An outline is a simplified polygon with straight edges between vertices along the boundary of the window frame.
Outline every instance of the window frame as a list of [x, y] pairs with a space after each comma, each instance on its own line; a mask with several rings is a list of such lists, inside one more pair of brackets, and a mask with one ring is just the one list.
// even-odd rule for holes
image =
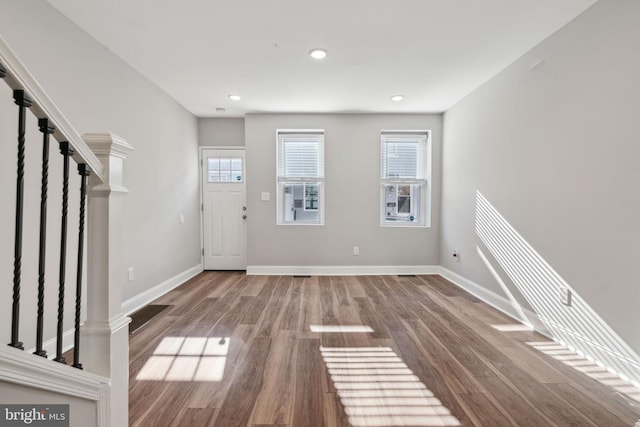
[[[380, 191], [379, 214], [381, 227], [430, 227], [431, 211], [431, 165], [432, 157], [431, 130], [381, 130], [380, 135], [380, 173], [379, 181]], [[423, 145], [424, 158], [416, 157], [415, 176], [411, 178], [404, 177], [396, 178], [384, 176], [384, 172], [388, 166], [385, 162], [387, 144], [395, 140], [404, 140]], [[394, 186], [396, 194], [396, 211], [399, 207], [397, 191], [400, 185], [410, 185], [410, 195], [411, 211], [417, 211], [415, 220], [409, 220], [412, 212], [404, 213], [396, 212], [392, 221], [387, 214], [387, 196], [389, 187]], [[419, 146], [417, 154], [422, 154]], [[407, 220], [402, 219], [407, 216]]]
[[[320, 226], [324, 225], [324, 207], [325, 203], [324, 194], [324, 157], [325, 133], [324, 129], [276, 129], [276, 181], [277, 225], [305, 225]], [[286, 159], [280, 155], [284, 142], [280, 139], [283, 135], [305, 137], [316, 136], [319, 147], [317, 152], [318, 156], [317, 171], [316, 176], [288, 176], [280, 174], [285, 170], [285, 165], [280, 163]], [[302, 185], [302, 207], [299, 209], [303, 212], [317, 213], [317, 220], [310, 221], [300, 220], [285, 220], [285, 209], [284, 205], [285, 187], [289, 185]], [[317, 209], [307, 209], [307, 186], [317, 185]]]

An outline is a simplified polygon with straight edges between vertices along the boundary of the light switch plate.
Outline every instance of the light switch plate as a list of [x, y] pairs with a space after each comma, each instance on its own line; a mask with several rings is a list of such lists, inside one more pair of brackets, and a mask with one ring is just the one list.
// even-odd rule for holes
[[261, 201], [270, 201], [270, 193], [268, 192], [261, 192]]

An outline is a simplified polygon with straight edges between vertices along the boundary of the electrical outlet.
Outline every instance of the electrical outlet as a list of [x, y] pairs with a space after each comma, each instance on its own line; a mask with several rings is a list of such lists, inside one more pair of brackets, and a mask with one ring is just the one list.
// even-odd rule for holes
[[133, 282], [134, 278], [134, 267], [129, 267], [128, 270], [128, 280], [129, 282]]
[[353, 249], [353, 254], [354, 256], [358, 256], [360, 253], [359, 246], [354, 246]]
[[569, 306], [571, 306], [572, 300], [572, 292], [569, 288], [565, 288], [564, 287], [560, 288], [560, 296], [562, 304]]
[[455, 261], [458, 262], [460, 261], [460, 254], [457, 250], [453, 250], [452, 253], [452, 255]]

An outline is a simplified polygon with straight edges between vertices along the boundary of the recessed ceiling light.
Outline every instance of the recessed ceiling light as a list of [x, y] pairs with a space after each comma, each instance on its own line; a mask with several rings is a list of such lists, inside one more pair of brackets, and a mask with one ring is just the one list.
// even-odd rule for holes
[[219, 107], [214, 110], [218, 113], [222, 113], [226, 112], [226, 109], [224, 108]]
[[227, 97], [230, 97], [228, 98], [234, 101], [238, 101], [242, 99], [241, 98], [239, 95], [235, 94], [231, 94]]
[[309, 54], [312, 58], [319, 60], [324, 59], [327, 55], [327, 51], [323, 49], [314, 49], [310, 51]]
[[404, 97], [403, 95], [395, 95], [391, 97], [391, 99], [392, 101], [397, 102], [402, 101]]

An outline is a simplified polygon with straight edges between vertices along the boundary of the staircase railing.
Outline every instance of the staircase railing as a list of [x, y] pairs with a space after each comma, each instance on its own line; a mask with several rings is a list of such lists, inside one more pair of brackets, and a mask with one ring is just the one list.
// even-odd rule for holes
[[[70, 180], [78, 179], [80, 190], [78, 206], [72, 206], [78, 211], [76, 265], [73, 334], [73, 368], [93, 372], [84, 377], [89, 385], [96, 385], [95, 399], [105, 395], [104, 388], [109, 389], [108, 396], [97, 406], [110, 405], [97, 425], [126, 425], [128, 421], [128, 339], [127, 335], [129, 319], [122, 314], [119, 276], [121, 244], [119, 230], [122, 201], [117, 196], [127, 192], [122, 183], [122, 164], [131, 148], [124, 140], [109, 133], [79, 135], [4, 41], [0, 37], [0, 77], [13, 91], [13, 99], [18, 109], [17, 140], [17, 157], [13, 273], [13, 283], [9, 294], [1, 297], [11, 299], [10, 349], [0, 351], [0, 380], [18, 383], [23, 375], [14, 375], [16, 362], [25, 357], [27, 369], [38, 369], [41, 363], [66, 362], [64, 355], [65, 314], [65, 295], [69, 290], [66, 281], [69, 255], [67, 245], [70, 238], [68, 228]], [[48, 216], [49, 189], [50, 137], [58, 142], [63, 167], [62, 180], [58, 279], [56, 284], [49, 283], [45, 274], [47, 265]], [[21, 340], [21, 309], [24, 284], [21, 276], [25, 267], [35, 272], [36, 266], [23, 266], [23, 248], [38, 246], [36, 314], [36, 332], [34, 345], [36, 357], [24, 353], [25, 344]], [[25, 172], [40, 170], [39, 207], [39, 231], [29, 234], [35, 241], [25, 241], [24, 219], [25, 213], [25, 193], [34, 191], [33, 185], [25, 188]], [[57, 286], [57, 303], [55, 343], [55, 357], [50, 362], [44, 345], [45, 333], [45, 298], [49, 286]], [[27, 115], [30, 111], [38, 120], [38, 128], [42, 134], [41, 159], [26, 158], [27, 146], [37, 141], [27, 141]], [[47, 367], [42, 372], [55, 372], [55, 378], [65, 378], [64, 369]], [[27, 381], [26, 385], [43, 388], [49, 387], [51, 382]], [[86, 290], [86, 322], [82, 318], [83, 290]], [[76, 163], [78, 176], [74, 178], [71, 173], [71, 159]], [[82, 375], [68, 374], [76, 382], [83, 382]], [[85, 255], [85, 227], [88, 235]], [[85, 257], [87, 261], [86, 275], [84, 271]], [[81, 364], [81, 354], [87, 359]]]

